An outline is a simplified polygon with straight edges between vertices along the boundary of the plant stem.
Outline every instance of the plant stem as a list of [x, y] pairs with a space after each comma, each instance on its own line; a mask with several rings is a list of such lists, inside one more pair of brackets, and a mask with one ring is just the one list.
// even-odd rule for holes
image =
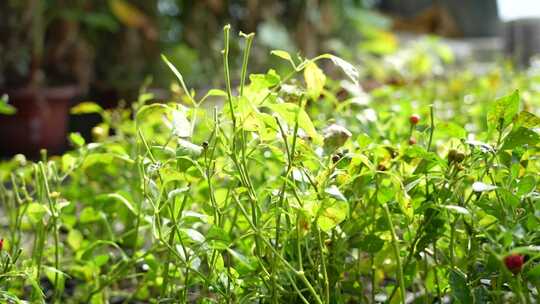
[[241, 76], [240, 91], [240, 96], [243, 96], [245, 81], [247, 70], [247, 68], [249, 57], [250, 52], [253, 40], [255, 35], [254, 33], [252, 33], [245, 35], [246, 34], [242, 34], [246, 39], [246, 44], [244, 52]]
[[54, 265], [55, 269], [54, 278], [54, 288], [53, 303], [57, 303], [59, 299], [61, 288], [57, 285], [59, 285], [59, 258], [59, 248], [60, 244], [59, 242], [58, 219], [58, 211], [55, 204], [53, 197], [52, 199], [44, 163], [40, 162], [39, 166], [43, 185], [44, 189], [44, 194], [48, 202], [51, 213], [51, 217], [53, 230], [54, 246]]
[[394, 227], [391, 219], [391, 215], [387, 205], [383, 203], [383, 210], [391, 233], [392, 239], [392, 245], [396, 262], [397, 273], [399, 284], [400, 292], [400, 296], [402, 304], [405, 304], [405, 291], [406, 293], [405, 286], [403, 272], [399, 250], [399, 247]]
[[231, 118], [233, 125], [233, 132], [236, 132], [236, 117], [234, 111], [233, 103], [232, 98], [232, 93], [230, 76], [228, 56], [229, 54], [229, 43], [230, 25], [226, 25], [224, 28], [224, 48], [223, 52], [224, 66], [224, 72], [227, 96]]

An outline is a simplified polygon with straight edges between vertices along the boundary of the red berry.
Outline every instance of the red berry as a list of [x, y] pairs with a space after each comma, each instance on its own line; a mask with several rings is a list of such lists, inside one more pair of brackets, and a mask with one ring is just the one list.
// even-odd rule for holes
[[414, 114], [410, 116], [410, 120], [409, 118], [411, 124], [414, 125], [418, 124], [419, 120], [420, 122], [420, 116], [418, 114]]
[[4, 238], [0, 239], [0, 251], [2, 251], [3, 247], [4, 239], [2, 239]]
[[504, 263], [508, 270], [515, 274], [519, 273], [522, 269], [524, 262], [524, 256], [519, 254], [514, 253], [509, 255], [504, 258]]
[[408, 142], [410, 146], [411, 145], [415, 145], [417, 142], [415, 138], [414, 137], [410, 137]]

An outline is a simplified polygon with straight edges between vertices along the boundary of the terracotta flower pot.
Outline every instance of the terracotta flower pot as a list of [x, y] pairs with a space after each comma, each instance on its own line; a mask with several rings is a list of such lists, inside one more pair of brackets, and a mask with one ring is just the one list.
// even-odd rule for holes
[[40, 149], [46, 149], [51, 153], [59, 153], [65, 148], [67, 128], [68, 126], [68, 113], [71, 101], [78, 93], [77, 87], [73, 86], [63, 86], [61, 87], [41, 87], [35, 88], [27, 87], [19, 89], [6, 91], [9, 97], [10, 104], [17, 108], [17, 114], [10, 116], [0, 116], [0, 153], [5, 156], [18, 153], [22, 153], [28, 156], [38, 156]]

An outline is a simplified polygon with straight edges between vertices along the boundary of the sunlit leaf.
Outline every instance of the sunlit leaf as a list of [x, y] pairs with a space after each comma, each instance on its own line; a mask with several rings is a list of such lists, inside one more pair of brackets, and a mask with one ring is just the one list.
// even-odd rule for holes
[[459, 214], [466, 215], [470, 215], [470, 212], [465, 208], [460, 206], [454, 205], [444, 205], [443, 207], [447, 209], [452, 212]]
[[28, 216], [32, 222], [37, 223], [43, 219], [43, 217], [50, 211], [43, 204], [35, 203], [36, 202], [29, 204], [29, 205], [26, 212]]
[[498, 188], [497, 186], [486, 184], [482, 182], [477, 182], [474, 182], [472, 186], [473, 191], [478, 192], [486, 192], [494, 190]]
[[540, 127], [540, 117], [539, 117], [532, 113], [525, 111], [521, 111], [518, 115], [515, 122], [515, 125], [519, 127], [530, 128], [535, 128]]
[[8, 103], [8, 96], [4, 94], [0, 98], [0, 114], [8, 115], [12, 115], [16, 113], [16, 108], [9, 104]]
[[507, 127], [512, 121], [519, 111], [520, 95], [517, 90], [509, 95], [497, 99], [491, 107], [487, 115], [488, 127], [492, 129], [497, 129], [501, 130]]
[[358, 85], [360, 75], [358, 69], [348, 62], [341, 58], [331, 54], [330, 58], [334, 64], [341, 68], [346, 75], [357, 85]]
[[78, 230], [73, 229], [69, 231], [67, 238], [67, 242], [70, 247], [75, 251], [81, 248], [82, 243], [84, 239], [82, 233]]
[[88, 101], [86, 102], [82, 102], [71, 108], [70, 113], [73, 114], [84, 114], [97, 113], [101, 113], [103, 112], [103, 108], [99, 105], [98, 104], [93, 102]]
[[339, 224], [346, 219], [349, 211], [349, 205], [346, 201], [340, 200], [336, 200], [332, 199], [328, 202], [323, 203], [323, 209], [320, 213], [317, 219], [317, 223], [320, 229], [325, 232], [328, 232]]
[[281, 103], [279, 104], [270, 104], [265, 106], [277, 113], [286, 121], [289, 126], [294, 126], [296, 117], [298, 112], [298, 124], [301, 129], [309, 136], [310, 136], [314, 143], [320, 145], [323, 143], [323, 137], [319, 134], [317, 132], [312, 122], [307, 113], [296, 104], [288, 103]]
[[273, 50], [272, 49], [271, 54], [281, 58], [290, 62], [293, 67], [295, 67], [295, 64], [292, 58], [289, 53], [283, 50]]
[[321, 93], [324, 88], [326, 81], [326, 77], [324, 73], [315, 63], [310, 61], [306, 65], [304, 69], [304, 77], [309, 95], [313, 100], [317, 100]]

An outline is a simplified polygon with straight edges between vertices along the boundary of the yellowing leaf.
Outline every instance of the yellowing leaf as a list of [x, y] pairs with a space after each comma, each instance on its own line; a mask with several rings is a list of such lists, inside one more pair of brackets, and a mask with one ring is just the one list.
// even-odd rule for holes
[[332, 203], [323, 210], [322, 211], [317, 219], [317, 223], [320, 229], [325, 232], [329, 231], [345, 220], [348, 214], [349, 210], [349, 206], [346, 201], [338, 200], [330, 200]]
[[273, 50], [272, 49], [271, 54], [281, 58], [290, 62], [293, 67], [296, 68], [296, 66], [292, 58], [288, 52], [281, 50]]
[[122, 0], [111, 0], [109, 3], [112, 11], [115, 16], [124, 24], [130, 27], [138, 28], [142, 28], [148, 25], [148, 18], [137, 8], [126, 1]]
[[73, 229], [68, 233], [67, 240], [68, 245], [75, 251], [81, 248], [82, 243], [84, 239], [84, 238], [81, 232]]
[[242, 128], [247, 131], [255, 131], [259, 130], [264, 127], [264, 122], [259, 119], [258, 115], [258, 111], [250, 102], [247, 98], [243, 97], [238, 99], [237, 108], [237, 116]]
[[361, 42], [360, 47], [363, 50], [376, 54], [388, 54], [392, 53], [396, 51], [398, 47], [398, 40], [396, 36], [392, 33], [387, 31], [381, 30], [375, 30], [366, 35], [365, 40]]
[[313, 62], [310, 62], [306, 64], [304, 71], [304, 76], [308, 91], [311, 98], [315, 100], [319, 97], [323, 89], [326, 82], [326, 77], [322, 70]]
[[536, 128], [540, 126], [540, 118], [534, 114], [526, 111], [521, 111], [518, 115], [516, 119], [515, 125], [519, 127], [520, 126], [526, 128]]

